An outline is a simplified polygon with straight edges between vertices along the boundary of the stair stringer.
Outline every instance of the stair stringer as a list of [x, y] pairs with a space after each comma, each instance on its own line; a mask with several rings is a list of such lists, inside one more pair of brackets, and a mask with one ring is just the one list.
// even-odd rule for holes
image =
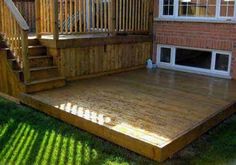
[[1, 51], [0, 49], [0, 92], [1, 92], [10, 96], [17, 98], [19, 98], [20, 94], [21, 93], [26, 91], [26, 87], [25, 86], [17, 77], [8, 60], [7, 54], [7, 50], [2, 49]]

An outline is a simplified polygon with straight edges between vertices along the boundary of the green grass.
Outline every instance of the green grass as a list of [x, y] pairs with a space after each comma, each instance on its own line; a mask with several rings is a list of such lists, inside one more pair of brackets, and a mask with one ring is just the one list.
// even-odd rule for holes
[[[157, 163], [99, 138], [81, 130], [57, 120], [35, 110], [19, 105], [13, 103], [0, 98], [0, 164], [25, 164], [29, 165], [34, 164], [67, 165], [74, 164], [92, 164], [96, 165], [103, 164], [113, 164], [117, 165], [124, 164], [143, 164], [148, 165]], [[164, 164], [236, 164], [236, 116], [233, 116], [222, 124], [205, 135], [177, 154], [170, 160], [166, 161]]]

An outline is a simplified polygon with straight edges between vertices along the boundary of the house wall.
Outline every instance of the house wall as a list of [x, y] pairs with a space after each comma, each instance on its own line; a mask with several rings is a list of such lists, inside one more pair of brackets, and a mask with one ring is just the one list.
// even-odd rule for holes
[[[156, 20], [154, 23], [154, 40], [153, 45], [154, 43], [153, 54], [153, 60], [156, 61], [157, 52], [156, 51], [156, 44], [162, 44], [178, 46], [209, 49], [223, 50], [228, 51], [232, 51], [232, 59], [231, 76], [236, 80], [236, 24], [230, 23], [222, 23], [198, 22], [176, 21], [167, 21]], [[158, 0], [155, 0], [155, 14], [154, 19], [158, 17]]]

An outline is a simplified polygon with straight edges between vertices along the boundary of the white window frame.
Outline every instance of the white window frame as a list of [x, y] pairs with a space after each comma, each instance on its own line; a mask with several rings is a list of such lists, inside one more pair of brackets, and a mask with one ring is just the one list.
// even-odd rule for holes
[[177, 20], [175, 19], [184, 20], [200, 20], [205, 21], [210, 20], [215, 21], [213, 20], [224, 21], [236, 21], [236, 0], [233, 1], [235, 1], [234, 12], [234, 16], [232, 17], [226, 17], [220, 16], [220, 12], [221, 6], [220, 7], [221, 1], [222, 0], [216, 0], [216, 13], [215, 17], [197, 17], [183, 16], [179, 16], [178, 14], [179, 4], [179, 0], [174, 0], [174, 8], [173, 15], [163, 15], [163, 0], [159, 0], [159, 18], [170, 19]]
[[[194, 48], [177, 46], [167, 45], [163, 45], [159, 44], [161, 45], [157, 45], [157, 58], [156, 63], [157, 67], [162, 68], [175, 70], [193, 73], [201, 74], [211, 76], [224, 78], [231, 79], [230, 72], [231, 74], [231, 72], [232, 52], [226, 51], [216, 50], [206, 49]], [[188, 66], [186, 66], [175, 64], [176, 56], [176, 50], [177, 48], [194, 50], [207, 51], [212, 53], [211, 64], [211, 68], [209, 69], [200, 68]], [[222, 54], [229, 56], [229, 58], [228, 71], [224, 71], [218, 70], [215, 69], [216, 55], [217, 53]], [[171, 50], [171, 58], [170, 63], [163, 62], [162, 63], [160, 58], [161, 48], [170, 48]]]

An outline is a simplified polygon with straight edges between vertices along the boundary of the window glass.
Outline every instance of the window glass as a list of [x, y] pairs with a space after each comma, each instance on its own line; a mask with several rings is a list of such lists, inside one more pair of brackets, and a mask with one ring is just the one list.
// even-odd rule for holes
[[228, 71], [229, 59], [229, 55], [222, 54], [216, 53], [216, 57], [215, 70], [226, 71]]
[[220, 9], [220, 16], [223, 17], [233, 17], [234, 15], [234, 4], [235, 4], [234, 0], [221, 0]]
[[176, 51], [176, 56], [175, 63], [178, 65], [193, 67], [201, 68], [206, 69], [211, 69], [211, 66], [212, 52], [208, 51], [203, 51], [195, 50], [185, 49], [177, 48]]
[[170, 63], [171, 61], [171, 48], [161, 48], [160, 59], [161, 62]]
[[179, 0], [179, 16], [183, 16], [198, 17], [215, 17], [216, 13], [216, 0]]
[[174, 0], [163, 0], [163, 15], [173, 15], [174, 11]]

